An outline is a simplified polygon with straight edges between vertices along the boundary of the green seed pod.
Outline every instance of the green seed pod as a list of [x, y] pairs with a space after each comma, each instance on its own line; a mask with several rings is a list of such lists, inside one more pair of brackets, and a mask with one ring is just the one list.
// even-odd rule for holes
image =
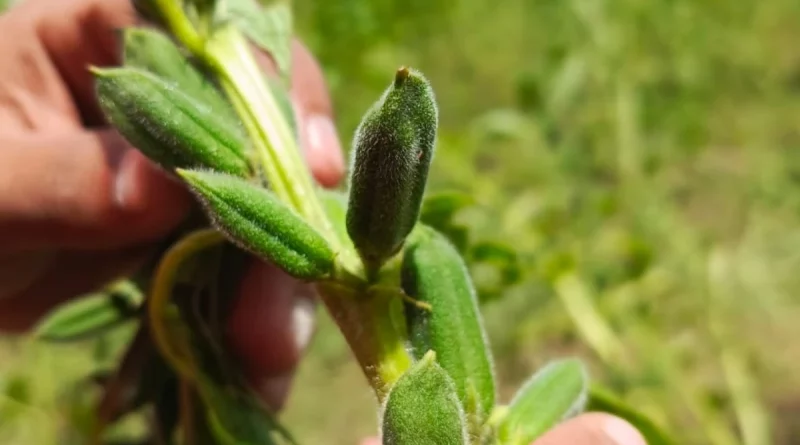
[[294, 277], [307, 280], [320, 279], [330, 275], [334, 267], [334, 254], [327, 241], [303, 219], [266, 189], [236, 177], [225, 174], [199, 171], [178, 170], [178, 174], [185, 180], [204, 205], [216, 228], [227, 234], [228, 238], [242, 248], [270, 261]]
[[364, 116], [356, 132], [353, 149], [354, 154], [351, 170], [349, 203], [346, 222], [349, 235], [370, 272], [377, 270], [385, 260], [397, 253], [418, 220], [419, 214], [435, 143], [438, 113], [433, 92], [427, 80], [417, 71], [401, 68], [397, 73], [394, 81], [379, 100]]
[[112, 69], [94, 69], [97, 93], [102, 110], [111, 122], [129, 142], [155, 162], [166, 168], [207, 168], [241, 176], [249, 175], [249, 165], [246, 155], [247, 139], [240, 129], [220, 120], [211, 108], [179, 90], [175, 85], [164, 81], [146, 71], [134, 68], [116, 68]]
[[413, 240], [405, 251], [402, 269], [402, 288], [412, 298], [431, 305], [430, 312], [407, 304], [407, 321], [414, 355], [418, 357], [430, 349], [436, 352], [438, 362], [454, 380], [458, 394], [470, 419], [471, 431], [475, 432], [493, 409], [496, 397], [493, 365], [474, 289], [467, 269], [457, 250], [443, 235], [425, 226], [419, 225], [413, 236]]
[[217, 119], [225, 121], [228, 126], [235, 127], [239, 126], [239, 119], [232, 107], [221, 92], [211, 80], [203, 75], [184, 55], [172, 39], [162, 32], [147, 28], [139, 28], [134, 27], [124, 29], [124, 67], [138, 68], [149, 72], [169, 83], [174, 83], [180, 91], [210, 108]]
[[436, 362], [435, 353], [431, 351], [405, 373], [392, 387], [386, 400], [382, 418], [382, 443], [386, 445], [417, 445], [426, 444], [449, 445], [465, 445], [469, 443], [465, 425], [464, 412], [458, 399], [453, 381], [448, 375]]
[[[175, 83], [179, 90], [210, 108], [218, 119], [223, 121], [230, 127], [241, 127], [241, 121], [224, 95], [217, 87], [213, 80], [207, 77], [186, 58], [178, 46], [165, 33], [146, 28], [127, 28], [124, 32], [124, 66], [143, 69], [168, 82]], [[289, 95], [282, 81], [278, 78], [265, 75], [268, 85], [293, 133], [297, 139], [297, 126], [295, 115]], [[244, 130], [239, 131], [244, 135]]]

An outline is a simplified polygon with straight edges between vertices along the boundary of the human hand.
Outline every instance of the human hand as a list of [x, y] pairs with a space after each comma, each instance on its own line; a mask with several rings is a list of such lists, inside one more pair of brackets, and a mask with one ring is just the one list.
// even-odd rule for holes
[[[24, 332], [57, 303], [93, 290], [114, 279], [134, 271], [153, 250], [157, 242], [174, 230], [187, 214], [193, 201], [184, 188], [150, 163], [105, 122], [94, 97], [93, 82], [87, 67], [119, 64], [118, 28], [137, 24], [130, 0], [25, 0], [0, 17], [0, 28], [6, 38], [0, 39], [4, 62], [0, 67], [0, 332]], [[228, 324], [231, 348], [242, 357], [255, 384], [273, 406], [281, 403], [300, 352], [310, 338], [313, 324], [313, 289], [296, 281], [274, 267], [253, 260], [241, 284], [240, 297]], [[338, 183], [344, 174], [344, 161], [331, 117], [331, 106], [319, 67], [302, 45], [294, 44], [291, 93], [301, 130], [301, 143], [315, 178], [325, 187]], [[267, 54], [255, 53], [265, 69], [275, 69]]]
[[[531, 445], [647, 445], [646, 441], [636, 429], [622, 419], [610, 415], [599, 413], [588, 413], [570, 420], [556, 427], [536, 441]], [[375, 438], [371, 438], [362, 442], [361, 445], [381, 445], [380, 440]]]

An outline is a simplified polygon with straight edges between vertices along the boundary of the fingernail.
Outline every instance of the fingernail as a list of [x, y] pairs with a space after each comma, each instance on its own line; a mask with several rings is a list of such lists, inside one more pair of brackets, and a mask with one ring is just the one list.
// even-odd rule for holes
[[295, 299], [294, 305], [292, 311], [292, 326], [295, 343], [297, 350], [300, 354], [306, 349], [313, 335], [315, 326], [315, 314], [316, 306], [314, 302], [314, 296], [310, 294], [311, 290], [303, 290], [309, 294], [298, 295]]
[[[146, 205], [146, 196], [150, 187], [159, 186], [169, 186], [180, 183], [175, 179], [171, 177], [163, 170], [151, 162], [143, 155], [134, 149], [129, 149], [124, 155], [117, 170], [114, 185], [114, 196], [116, 204], [121, 208], [127, 210], [137, 210]], [[154, 177], [160, 179], [157, 183], [153, 182]]]
[[610, 417], [605, 423], [603, 428], [606, 435], [619, 445], [648, 445], [642, 436], [634, 427], [624, 420], [614, 417]]
[[139, 163], [133, 150], [129, 150], [123, 157], [117, 170], [114, 180], [114, 199], [117, 206], [124, 209], [135, 205], [137, 199], [139, 184], [137, 183], [139, 174]]
[[341, 179], [345, 170], [344, 160], [341, 147], [336, 129], [331, 119], [324, 115], [315, 114], [309, 116], [305, 122], [302, 140], [308, 162], [316, 178], [325, 186], [335, 186]]

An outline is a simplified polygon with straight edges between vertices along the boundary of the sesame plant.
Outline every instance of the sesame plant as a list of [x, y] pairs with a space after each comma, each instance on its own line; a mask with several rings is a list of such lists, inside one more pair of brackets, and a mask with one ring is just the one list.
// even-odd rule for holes
[[[455, 208], [465, 201], [454, 194], [426, 195], [426, 181], [435, 151], [438, 111], [433, 87], [419, 70], [402, 66], [388, 79], [386, 91], [364, 115], [354, 137], [347, 192], [325, 191], [315, 185], [301, 157], [289, 94], [291, 12], [287, 4], [237, 0], [134, 0], [137, 12], [152, 25], [122, 30], [124, 64], [113, 68], [92, 67], [100, 106], [110, 121], [133, 146], [192, 190], [201, 208], [166, 245], [152, 264], [126, 282], [56, 311], [39, 328], [39, 337], [59, 342], [86, 337], [135, 319], [140, 325], [116, 372], [100, 377], [104, 392], [96, 410], [92, 442], [106, 444], [106, 432], [129, 413], [146, 410], [152, 414], [146, 443], [221, 444], [263, 444], [296, 443], [290, 433], [248, 387], [236, 361], [226, 350], [220, 328], [246, 254], [269, 261], [297, 279], [312, 283], [353, 353], [375, 395], [381, 437], [384, 444], [528, 444], [560, 422], [590, 406], [616, 413], [634, 422], [653, 444], [670, 443], [665, 435], [632, 408], [621, 405], [612, 395], [588, 384], [586, 371], [579, 359], [565, 358], [549, 363], [532, 376], [507, 404], [498, 400], [493, 362], [471, 277], [454, 239], [445, 227], [420, 218], [423, 209]], [[274, 76], [261, 71], [250, 53], [251, 42], [269, 53], [279, 68]]]

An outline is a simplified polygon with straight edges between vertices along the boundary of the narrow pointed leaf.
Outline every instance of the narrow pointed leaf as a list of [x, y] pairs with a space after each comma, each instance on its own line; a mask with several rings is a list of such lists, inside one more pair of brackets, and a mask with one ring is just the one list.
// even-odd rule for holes
[[268, 190], [239, 178], [224, 174], [199, 171], [179, 170], [179, 174], [188, 184], [204, 205], [215, 226], [241, 247], [273, 263], [295, 277], [303, 279], [319, 279], [327, 276], [333, 271], [334, 255], [327, 241], [295, 212], [284, 204]]
[[220, 388], [214, 388], [206, 385], [201, 391], [203, 392], [207, 410], [207, 417], [211, 431], [215, 439], [222, 445], [269, 445], [290, 444], [295, 443], [286, 431], [260, 401], [256, 400], [254, 394], [246, 394]]
[[527, 445], [562, 421], [581, 412], [586, 402], [588, 389], [586, 372], [582, 363], [574, 358], [550, 363], [533, 375], [516, 394], [511, 402], [506, 416], [500, 428], [500, 436], [504, 442], [513, 445]]
[[382, 418], [383, 445], [465, 445], [469, 443], [467, 436], [465, 416], [456, 392], [455, 386], [451, 378], [436, 362], [435, 353], [429, 352], [399, 379], [391, 390], [386, 400]]
[[496, 393], [492, 360], [475, 293], [466, 266], [455, 248], [445, 237], [432, 229], [421, 226], [405, 252], [402, 270], [402, 285], [405, 292], [414, 299], [431, 305], [431, 311], [408, 306], [407, 310], [409, 329], [414, 354], [419, 357], [430, 349], [436, 352], [438, 362], [454, 380], [459, 397], [470, 415], [474, 415], [478, 426], [488, 415], [495, 405]]
[[246, 177], [250, 172], [246, 154], [247, 140], [238, 127], [233, 127], [220, 119], [210, 107], [182, 92], [174, 85], [140, 69], [132, 68], [115, 68], [111, 69], [93, 69], [96, 80], [96, 88], [101, 108], [111, 122], [127, 140], [151, 159], [166, 168], [206, 168]]
[[83, 298], [68, 302], [58, 307], [39, 324], [34, 335], [41, 340], [52, 342], [65, 342], [81, 340], [99, 334], [130, 320], [134, 319], [138, 309], [144, 299], [139, 292], [124, 292], [119, 289], [110, 290], [89, 295]]

